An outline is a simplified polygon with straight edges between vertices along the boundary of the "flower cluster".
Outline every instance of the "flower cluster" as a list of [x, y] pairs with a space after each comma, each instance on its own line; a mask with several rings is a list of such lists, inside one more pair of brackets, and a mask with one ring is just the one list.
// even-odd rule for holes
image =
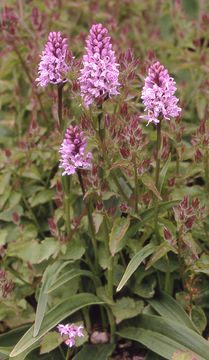
[[156, 125], [159, 123], [161, 118], [168, 120], [170, 120], [170, 117], [177, 117], [181, 109], [177, 104], [179, 100], [174, 95], [176, 90], [175, 83], [173, 78], [169, 76], [167, 69], [164, 69], [164, 66], [157, 62], [151, 66], [149, 70], [149, 73], [145, 80], [145, 85], [142, 91], [142, 95], [143, 103], [145, 106], [145, 111], [148, 111], [148, 115], [140, 116], [148, 121], [148, 125], [151, 121]]
[[84, 336], [83, 332], [82, 334], [83, 325], [77, 326], [73, 324], [69, 324], [63, 325], [64, 324], [59, 324], [57, 327], [61, 335], [61, 336], [66, 335], [68, 336], [68, 339], [64, 342], [70, 347], [71, 347], [75, 345], [75, 338], [76, 336], [80, 337], [80, 338]]
[[175, 207], [173, 208], [176, 220], [178, 223], [183, 225], [183, 232], [185, 233], [192, 228], [196, 220], [200, 219], [204, 216], [205, 212], [205, 206], [200, 207], [200, 203], [198, 198], [192, 200], [190, 207], [189, 204], [189, 200], [188, 195], [185, 195], [183, 200]]
[[85, 137], [83, 138], [84, 133], [79, 131], [78, 126], [73, 127], [71, 124], [67, 130], [66, 129], [65, 137], [61, 145], [60, 151], [61, 155], [60, 163], [61, 162], [60, 168], [64, 169], [63, 175], [67, 174], [68, 175], [74, 174], [78, 168], [86, 169], [92, 166], [91, 164], [92, 154], [90, 150], [85, 156], [85, 150], [87, 145], [87, 141]]
[[81, 69], [81, 75], [79, 79], [81, 90], [81, 95], [84, 99], [85, 106], [88, 108], [95, 100], [100, 100], [104, 96], [110, 97], [108, 96], [119, 94], [117, 90], [117, 86], [120, 85], [118, 81], [118, 77], [119, 73], [116, 62], [114, 52], [110, 43], [110, 37], [107, 37], [108, 30], [106, 28], [102, 28], [102, 24], [98, 24], [91, 27], [90, 34], [86, 43], [86, 47], [87, 55], [83, 55], [83, 69]]
[[18, 17], [17, 16], [13, 10], [12, 8], [5, 6], [4, 10], [2, 11], [1, 18], [1, 25], [2, 29], [7, 31], [10, 35], [15, 35], [17, 25], [18, 21]]
[[50, 32], [48, 37], [48, 41], [49, 40], [45, 46], [45, 50], [42, 53], [41, 57], [41, 61], [39, 64], [39, 76], [36, 80], [40, 86], [45, 87], [50, 83], [53, 84], [61, 84], [64, 80], [64, 74], [68, 72], [70, 67], [66, 64], [66, 60], [68, 52], [67, 38], [61, 38], [61, 32], [55, 33], [57, 32]]
[[7, 275], [5, 270], [1, 270], [0, 273], [0, 287], [2, 292], [2, 296], [5, 298], [11, 293], [14, 287], [14, 283], [11, 281], [7, 279]]

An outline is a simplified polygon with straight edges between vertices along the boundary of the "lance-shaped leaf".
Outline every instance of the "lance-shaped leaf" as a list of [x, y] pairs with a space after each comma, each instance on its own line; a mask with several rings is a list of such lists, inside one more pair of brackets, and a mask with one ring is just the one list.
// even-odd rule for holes
[[155, 247], [153, 254], [150, 259], [146, 266], [145, 270], [147, 270], [157, 261], [165, 255], [170, 251], [174, 251], [173, 247], [170, 246], [168, 242], [163, 242], [163, 243]]
[[98, 280], [93, 274], [91, 271], [79, 269], [71, 269], [60, 276], [46, 291], [48, 294], [55, 290], [64, 284], [76, 277], [81, 276], [86, 276], [92, 278], [96, 283], [96, 280]]
[[118, 286], [116, 291], [120, 291], [132, 275], [140, 265], [144, 259], [150, 255], [153, 251], [154, 247], [152, 244], [148, 244], [138, 252], [136, 253], [129, 263], [123, 276]]
[[121, 250], [124, 244], [124, 243], [122, 240], [130, 224], [130, 220], [129, 216], [128, 218], [123, 217], [125, 218], [119, 218], [115, 219], [109, 238], [109, 246], [112, 257], [113, 256], [119, 251]]
[[58, 261], [53, 264], [48, 266], [45, 271], [43, 276], [42, 283], [42, 284], [39, 295], [37, 308], [36, 313], [34, 328], [34, 332], [33, 336], [35, 337], [38, 334], [46, 309], [48, 298], [47, 290], [55, 279], [58, 274], [69, 262], [64, 262]]
[[66, 299], [57, 305], [48, 312], [45, 316], [42, 322], [38, 335], [35, 337], [33, 336], [34, 330], [34, 325], [28, 330], [16, 345], [9, 356], [12, 358], [19, 355], [25, 351], [29, 348], [36, 345], [45, 334], [63, 320], [67, 317], [84, 307], [89, 306], [95, 304], [100, 305], [104, 303], [94, 295], [89, 293], [81, 293], [70, 297]]
[[142, 314], [139, 318], [138, 327], [125, 328], [118, 333], [122, 337], [140, 342], [146, 346], [151, 350], [162, 356], [166, 359], [170, 360], [174, 352], [178, 350], [181, 351], [186, 351], [188, 350], [195, 353], [199, 360], [209, 360], [209, 344], [207, 340], [206, 340], [194, 331], [185, 326], [179, 324], [179, 322], [157, 316]]
[[163, 292], [159, 292], [155, 297], [155, 298], [151, 299], [148, 301], [155, 311], [159, 313], [162, 317], [169, 318], [172, 320], [176, 320], [177, 321], [181, 324], [197, 332], [198, 332], [198, 330], [188, 315], [185, 311], [176, 300], [167, 294]]

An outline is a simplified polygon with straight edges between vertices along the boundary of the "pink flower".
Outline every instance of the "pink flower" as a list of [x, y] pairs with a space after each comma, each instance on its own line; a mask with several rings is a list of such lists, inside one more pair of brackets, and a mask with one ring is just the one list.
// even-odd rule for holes
[[36, 80], [40, 86], [45, 87], [50, 83], [53, 84], [57, 84], [61, 83], [65, 80], [64, 75], [69, 71], [69, 67], [66, 63], [67, 53], [67, 49], [68, 47], [66, 38], [62, 39], [61, 32], [55, 33], [57, 32], [50, 32], [48, 37], [48, 41], [49, 40], [45, 46], [45, 49], [42, 53], [41, 57], [41, 61], [39, 64], [39, 76]]
[[75, 173], [78, 168], [86, 169], [92, 167], [91, 162], [92, 154], [90, 150], [85, 156], [85, 151], [87, 144], [86, 137], [83, 138], [84, 133], [79, 131], [77, 126], [74, 127], [70, 125], [65, 134], [65, 138], [62, 143], [60, 150], [61, 156], [60, 161], [61, 163], [60, 168], [64, 169], [63, 175], [70, 175]]
[[103, 96], [109, 97], [112, 95], [120, 94], [117, 90], [117, 86], [120, 85], [118, 81], [119, 70], [118, 72], [114, 51], [111, 50], [112, 46], [110, 43], [110, 37], [107, 37], [108, 30], [106, 28], [102, 28], [102, 24], [98, 24], [91, 27], [90, 34], [86, 42], [86, 47], [87, 55], [83, 55], [83, 68], [81, 71], [81, 75], [79, 79], [81, 90], [81, 95], [84, 99], [85, 106], [88, 108], [90, 104], [97, 100]]
[[150, 67], [148, 75], [145, 80], [145, 85], [142, 91], [142, 95], [143, 103], [145, 106], [145, 111], [148, 111], [148, 115], [140, 116], [148, 121], [148, 125], [152, 121], [156, 126], [160, 121], [160, 117], [170, 121], [170, 117], [177, 117], [181, 109], [177, 104], [179, 99], [173, 95], [176, 91], [175, 82], [173, 78], [169, 76], [167, 69], [164, 69], [164, 66], [157, 62]]

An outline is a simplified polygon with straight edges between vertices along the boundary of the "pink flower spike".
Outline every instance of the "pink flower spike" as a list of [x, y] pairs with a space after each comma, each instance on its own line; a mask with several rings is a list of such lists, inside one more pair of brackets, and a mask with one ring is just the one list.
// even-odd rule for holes
[[182, 109], [177, 106], [179, 99], [173, 95], [176, 91], [175, 82], [173, 78], [169, 76], [167, 69], [164, 69], [164, 66], [157, 62], [149, 68], [148, 75], [145, 80], [145, 85], [142, 91], [142, 95], [141, 97], [145, 106], [145, 111], [148, 111], [148, 115], [139, 116], [142, 118], [148, 120], [148, 124], [147, 125], [151, 122], [157, 125], [162, 117], [166, 120], [170, 120], [170, 117], [177, 117]]
[[79, 132], [78, 127], [70, 125], [65, 134], [65, 138], [63, 141], [59, 152], [61, 153], [60, 163], [60, 168], [64, 169], [63, 175], [70, 175], [75, 173], [77, 169], [86, 169], [92, 167], [91, 162], [92, 154], [90, 150], [85, 156], [85, 151], [87, 144], [86, 137], [82, 138], [83, 136], [83, 132]]
[[61, 32], [50, 32], [48, 37], [48, 41], [49, 40], [45, 46], [45, 50], [43, 51], [41, 56], [41, 60], [39, 64], [39, 76], [36, 80], [40, 86], [45, 87], [50, 83], [53, 84], [58, 84], [62, 83], [65, 79], [65, 74], [70, 70], [66, 62], [68, 51], [67, 38], [62, 39]]
[[110, 37], [107, 37], [108, 30], [106, 28], [102, 28], [102, 24], [92, 25], [92, 27], [90, 30], [90, 34], [86, 42], [86, 47], [87, 55], [83, 55], [83, 68], [81, 71], [81, 75], [78, 79], [80, 83], [81, 93], [82, 98], [84, 98], [84, 103], [87, 109], [94, 101], [98, 100], [104, 96], [108, 97], [119, 94], [116, 87], [120, 85], [118, 81], [119, 71], [117, 68], [119, 66], [116, 62], [114, 51], [112, 51], [112, 46], [110, 43]]

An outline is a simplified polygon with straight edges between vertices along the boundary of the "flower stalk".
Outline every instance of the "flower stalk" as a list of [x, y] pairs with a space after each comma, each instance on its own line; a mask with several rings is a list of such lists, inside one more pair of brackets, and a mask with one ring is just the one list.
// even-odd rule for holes
[[82, 191], [84, 199], [85, 204], [86, 206], [88, 219], [89, 221], [89, 225], [91, 236], [92, 244], [94, 251], [95, 262], [95, 266], [97, 266], [98, 262], [98, 255], [97, 244], [95, 235], [95, 231], [93, 221], [91, 210], [88, 203], [85, 198], [85, 190], [82, 176], [81, 171], [80, 169], [77, 169], [77, 173], [79, 181]]
[[137, 153], [133, 152], [132, 157], [134, 168], [134, 181], [135, 185], [134, 190], [134, 196], [135, 202], [134, 200], [135, 206], [135, 211], [137, 215], [138, 213], [138, 182], [137, 169], [136, 158], [136, 154]]
[[209, 153], [207, 149], [205, 152], [205, 187], [207, 192], [209, 192], [209, 161], [208, 159]]

